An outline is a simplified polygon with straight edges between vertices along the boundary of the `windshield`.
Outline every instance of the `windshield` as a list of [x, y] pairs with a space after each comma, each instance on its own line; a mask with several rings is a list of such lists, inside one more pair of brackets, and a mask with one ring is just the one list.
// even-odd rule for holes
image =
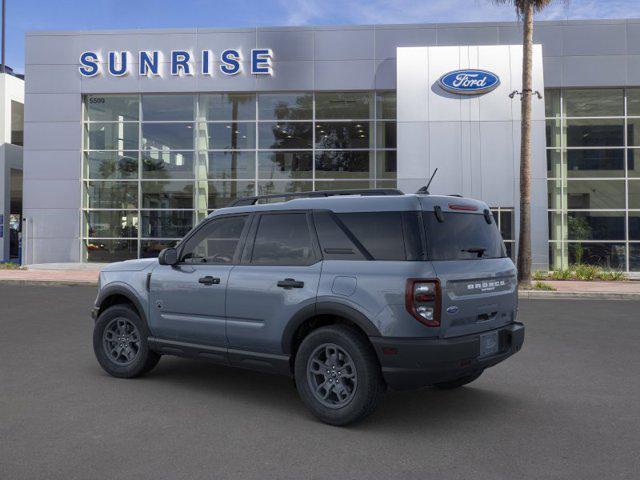
[[497, 258], [507, 257], [503, 241], [494, 221], [488, 224], [485, 219], [484, 215], [465, 213], [442, 213], [442, 222], [438, 221], [434, 212], [424, 212], [423, 215], [429, 249], [429, 259], [434, 260], [463, 260]]

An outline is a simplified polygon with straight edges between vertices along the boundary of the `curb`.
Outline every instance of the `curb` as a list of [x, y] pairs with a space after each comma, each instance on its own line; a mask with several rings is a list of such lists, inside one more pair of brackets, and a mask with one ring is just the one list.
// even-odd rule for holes
[[54, 280], [42, 280], [20, 279], [0, 279], [0, 285], [36, 286], [97, 286], [98, 285], [97, 281], [93, 282], [94, 281]]
[[640, 293], [621, 293], [599, 292], [569, 292], [547, 291], [525, 290], [519, 290], [519, 299], [545, 299], [568, 300], [613, 300], [636, 301], [640, 301]]

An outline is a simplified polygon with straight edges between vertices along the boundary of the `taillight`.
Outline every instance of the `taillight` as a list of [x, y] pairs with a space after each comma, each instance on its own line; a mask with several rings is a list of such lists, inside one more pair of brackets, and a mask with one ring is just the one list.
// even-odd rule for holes
[[407, 282], [405, 299], [407, 311], [418, 321], [429, 327], [436, 327], [440, 326], [440, 318], [441, 296], [440, 285], [438, 280], [409, 279]]

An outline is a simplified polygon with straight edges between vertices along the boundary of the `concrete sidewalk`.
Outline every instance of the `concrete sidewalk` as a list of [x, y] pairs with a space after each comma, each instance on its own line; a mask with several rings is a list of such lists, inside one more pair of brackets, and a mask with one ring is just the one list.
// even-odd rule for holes
[[[23, 284], [82, 285], [97, 285], [99, 271], [107, 264], [46, 264], [44, 265], [33, 265], [24, 270], [0, 270], [0, 282], [4, 283]], [[629, 280], [631, 281], [615, 282], [594, 281], [590, 282], [580, 281], [545, 281], [544, 283], [552, 286], [556, 291], [528, 290], [520, 290], [520, 298], [572, 298], [640, 300], [640, 281]]]

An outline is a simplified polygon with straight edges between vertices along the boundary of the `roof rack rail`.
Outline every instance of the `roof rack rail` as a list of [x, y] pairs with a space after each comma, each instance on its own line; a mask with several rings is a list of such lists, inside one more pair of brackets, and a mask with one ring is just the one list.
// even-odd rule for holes
[[349, 190], [326, 190], [305, 192], [287, 193], [252, 196], [239, 198], [229, 203], [227, 207], [247, 206], [254, 205], [261, 200], [266, 200], [270, 199], [283, 198], [285, 202], [298, 198], [313, 198], [337, 196], [355, 195], [366, 196], [382, 196], [387, 195], [391, 196], [404, 195], [402, 191], [395, 189], [353, 189]]

